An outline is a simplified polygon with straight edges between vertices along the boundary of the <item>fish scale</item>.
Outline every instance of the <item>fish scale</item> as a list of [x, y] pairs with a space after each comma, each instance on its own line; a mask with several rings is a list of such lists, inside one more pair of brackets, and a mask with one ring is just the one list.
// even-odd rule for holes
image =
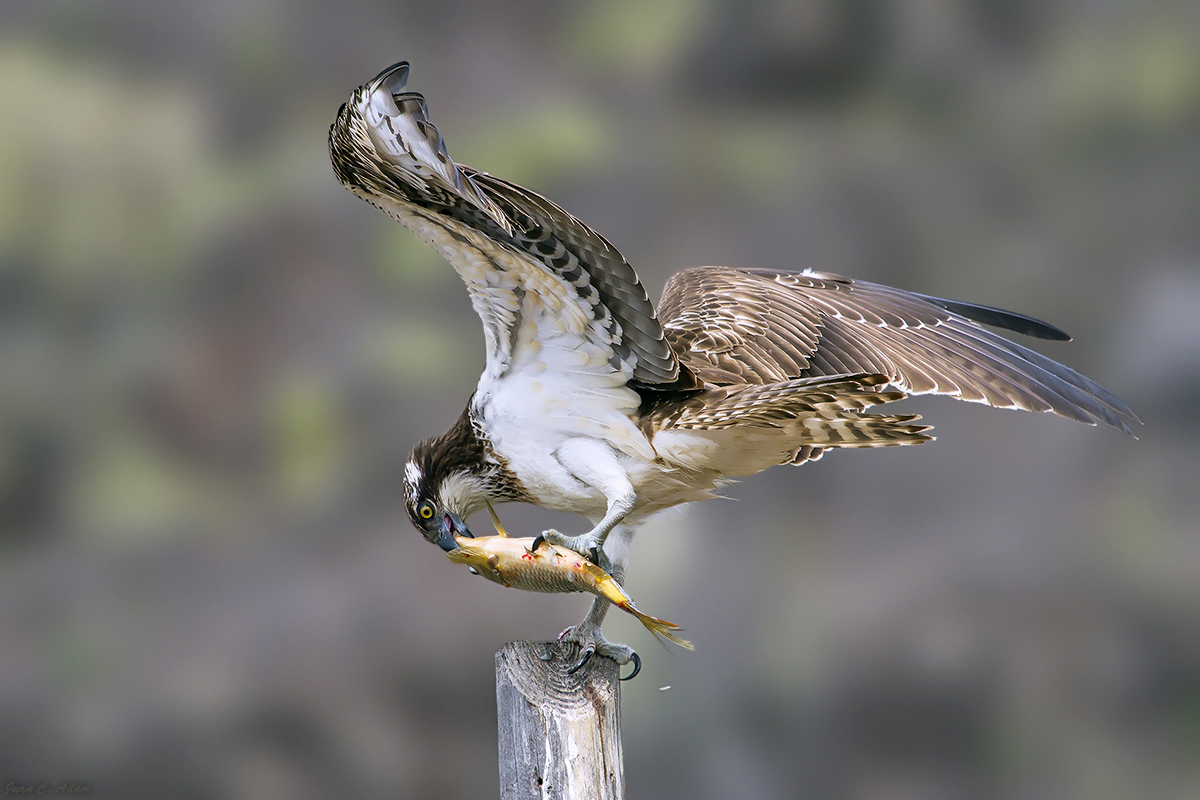
[[632, 599], [611, 575], [579, 554], [567, 548], [543, 542], [536, 551], [532, 549], [534, 537], [514, 538], [501, 533], [495, 536], [470, 538], [455, 536], [457, 548], [446, 553], [450, 561], [470, 565], [479, 575], [502, 585], [527, 591], [551, 593], [589, 592], [609, 601], [619, 608], [634, 616], [652, 633], [687, 649], [694, 649], [691, 643], [675, 635], [681, 628], [674, 623], [645, 614], [636, 607]]

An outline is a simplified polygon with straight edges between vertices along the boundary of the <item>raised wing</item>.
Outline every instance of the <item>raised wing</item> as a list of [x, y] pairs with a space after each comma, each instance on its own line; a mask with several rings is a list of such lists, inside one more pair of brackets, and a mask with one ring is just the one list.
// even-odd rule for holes
[[1139, 419], [1124, 402], [1085, 376], [981, 327], [980, 322], [1046, 338], [1065, 339], [1063, 332], [1037, 320], [997, 309], [934, 298], [825, 273], [742, 270], [724, 267], [704, 267], [681, 271], [669, 281], [659, 306], [659, 319], [682, 364], [707, 383], [717, 385], [768, 384], [801, 378], [879, 372], [908, 394], [941, 394], [997, 407], [1054, 413], [1090, 424], [1102, 421], [1127, 433]]
[[[331, 157], [340, 180], [353, 192], [401, 221], [444, 255], [462, 277], [484, 325], [488, 351], [487, 375], [495, 381], [520, 368], [582, 371], [644, 390], [690, 388], [699, 384], [679, 363], [665, 337], [652, 303], [630, 264], [606, 239], [550, 201], [521, 187], [452, 162], [437, 128], [428, 120], [426, 104], [420, 94], [402, 92], [409, 66], [401, 62], [359, 89], [339, 112], [330, 134]], [[557, 359], [549, 363], [537, 351], [550, 339], [559, 340]]]

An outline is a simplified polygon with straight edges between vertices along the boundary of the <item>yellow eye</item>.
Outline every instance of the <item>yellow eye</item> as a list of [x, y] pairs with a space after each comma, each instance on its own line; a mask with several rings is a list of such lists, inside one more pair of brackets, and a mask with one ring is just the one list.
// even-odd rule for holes
[[421, 505], [418, 510], [418, 513], [421, 518], [426, 520], [431, 519], [434, 515], [434, 509], [430, 503], [426, 502]]

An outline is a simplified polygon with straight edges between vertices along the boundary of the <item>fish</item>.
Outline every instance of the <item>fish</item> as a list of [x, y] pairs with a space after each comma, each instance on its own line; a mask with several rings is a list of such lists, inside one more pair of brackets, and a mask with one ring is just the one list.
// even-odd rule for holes
[[504, 586], [537, 592], [589, 592], [605, 599], [636, 618], [653, 634], [689, 650], [694, 650], [692, 643], [674, 634], [683, 629], [674, 623], [642, 613], [629, 595], [610, 574], [575, 551], [543, 541], [533, 550], [534, 537], [510, 537], [489, 505], [497, 535], [481, 537], [455, 537], [456, 548], [446, 553], [451, 562], [469, 565], [475, 573]]

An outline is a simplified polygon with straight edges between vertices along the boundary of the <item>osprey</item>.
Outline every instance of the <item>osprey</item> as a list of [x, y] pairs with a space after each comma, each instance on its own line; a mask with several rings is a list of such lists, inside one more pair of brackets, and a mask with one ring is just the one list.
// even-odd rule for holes
[[[1045, 339], [1070, 339], [1054, 326], [1000, 309], [927, 296], [820, 272], [703, 267], [684, 270], [671, 278], [656, 309], [628, 261], [601, 235], [541, 195], [452, 161], [419, 93], [403, 92], [410, 67], [399, 62], [357, 90], [339, 110], [328, 140], [336, 176], [351, 192], [396, 219], [444, 256], [464, 282], [485, 330], [486, 366], [463, 414], [447, 433], [417, 444], [406, 464], [403, 482], [406, 510], [424, 537], [448, 551], [455, 548], [454, 536], [471, 536], [464, 520], [493, 501], [518, 501], [583, 514], [593, 527], [573, 537], [549, 529], [538, 538], [587, 554], [622, 582], [633, 534], [649, 517], [666, 508], [708, 498], [723, 484], [770, 467], [816, 460], [828, 449], [918, 444], [932, 439], [916, 415], [873, 415], [867, 409], [914, 394], [941, 394], [997, 407], [1056, 413], [1091, 425], [1101, 421], [1127, 433], [1139, 419], [1123, 401], [1082, 375], [984, 328], [983, 324]], [[582, 623], [559, 636], [581, 646], [580, 668], [594, 652], [640, 667], [636, 653], [600, 634], [609, 601], [597, 599]]]

